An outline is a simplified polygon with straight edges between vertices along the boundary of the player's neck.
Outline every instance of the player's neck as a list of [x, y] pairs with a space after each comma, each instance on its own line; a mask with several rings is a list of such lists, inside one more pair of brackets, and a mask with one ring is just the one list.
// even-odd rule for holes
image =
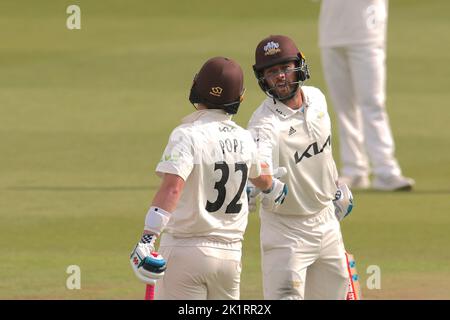
[[204, 110], [208, 109], [207, 106], [206, 106], [203, 104], [200, 103], [195, 105], [196, 110]]
[[301, 88], [299, 88], [294, 96], [290, 99], [283, 102], [285, 105], [294, 110], [296, 110], [300, 108], [302, 106], [303, 102], [303, 94]]

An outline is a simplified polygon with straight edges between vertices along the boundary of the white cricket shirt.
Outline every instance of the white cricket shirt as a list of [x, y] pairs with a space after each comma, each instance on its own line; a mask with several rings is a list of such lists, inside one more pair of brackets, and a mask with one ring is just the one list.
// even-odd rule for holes
[[337, 189], [336, 184], [338, 174], [332, 154], [331, 141], [331, 124], [327, 109], [325, 97], [319, 89], [307, 86], [301, 88], [303, 95], [303, 106], [297, 110], [293, 110], [277, 100], [274, 105], [273, 99], [267, 98], [253, 114], [248, 127], [254, 138], [258, 148], [261, 161], [267, 163], [271, 170], [281, 167], [286, 167], [288, 173], [280, 179], [288, 185], [289, 191], [284, 203], [274, 211], [280, 214], [306, 216], [315, 214], [330, 205]]
[[371, 43], [384, 44], [386, 37], [388, 6], [388, 0], [322, 0], [319, 21], [319, 47], [328, 47], [343, 46], [355, 44], [367, 44]]
[[183, 124], [173, 130], [161, 160], [156, 169], [157, 174], [167, 173], [176, 174], [185, 180], [185, 185], [177, 206], [171, 217], [165, 231], [172, 237], [166, 237], [172, 241], [166, 244], [183, 243], [183, 238], [196, 237], [204, 237], [208, 240], [228, 243], [241, 241], [247, 224], [248, 206], [246, 191], [247, 179], [259, 177], [261, 168], [257, 155], [256, 146], [250, 133], [233, 122], [230, 115], [226, 114], [223, 110], [198, 110], [183, 119]]

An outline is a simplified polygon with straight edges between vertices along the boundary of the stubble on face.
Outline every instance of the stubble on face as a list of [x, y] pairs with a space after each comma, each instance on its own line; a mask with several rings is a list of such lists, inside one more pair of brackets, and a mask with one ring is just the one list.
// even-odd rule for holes
[[278, 97], [282, 98], [288, 96], [295, 88], [295, 83], [296, 79], [295, 72], [286, 72], [287, 70], [295, 68], [295, 63], [285, 63], [287, 64], [277, 65], [270, 68], [265, 71], [265, 76], [266, 80], [273, 91]]

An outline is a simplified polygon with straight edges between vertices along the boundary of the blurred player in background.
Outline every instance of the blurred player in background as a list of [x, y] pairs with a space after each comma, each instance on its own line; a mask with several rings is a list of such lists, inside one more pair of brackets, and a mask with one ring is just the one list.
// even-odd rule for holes
[[321, 49], [323, 67], [330, 97], [336, 112], [338, 123], [341, 160], [342, 164], [340, 180], [353, 188], [367, 189], [370, 185], [369, 178], [370, 172], [369, 160], [372, 167], [374, 178], [372, 185], [374, 189], [389, 191], [400, 190], [411, 190], [415, 180], [403, 176], [399, 165], [394, 155], [394, 143], [385, 106], [386, 92], [385, 94], [386, 70], [385, 60], [387, 19], [387, 0], [322, 0], [319, 25], [319, 45]]
[[[304, 57], [290, 37], [275, 35], [262, 40], [256, 48], [254, 69], [259, 85], [267, 97], [253, 114], [248, 126], [256, 142], [261, 158], [275, 175], [282, 167], [288, 174], [281, 180], [289, 185], [289, 194], [282, 205], [270, 208], [264, 206], [260, 208], [263, 283], [265, 299], [345, 299], [348, 285], [348, 276], [345, 253], [339, 221], [350, 212], [352, 205], [351, 191], [345, 186], [337, 187], [338, 174], [332, 154], [331, 143], [331, 126], [325, 98], [319, 89], [301, 84], [311, 76]], [[253, 188], [250, 192], [252, 202], [258, 192]]]
[[[162, 183], [154, 198], [145, 220], [144, 234], [131, 255], [131, 266], [140, 280], [152, 284], [156, 278], [155, 299], [239, 299], [239, 291], [241, 267], [241, 252], [243, 236], [248, 220], [248, 204], [245, 187], [249, 178], [258, 188], [265, 190], [264, 197], [265, 203], [275, 206], [283, 202], [288, 186], [269, 175], [261, 175], [261, 165], [257, 156], [256, 146], [249, 132], [235, 124], [230, 118], [236, 113], [244, 95], [243, 74], [240, 66], [231, 59], [216, 57], [207, 61], [195, 77], [191, 90], [189, 100], [198, 110], [184, 118], [183, 123], [172, 132], [162, 158], [156, 169], [157, 174], [162, 177]], [[163, 232], [160, 242], [159, 253], [154, 253], [154, 241]]]

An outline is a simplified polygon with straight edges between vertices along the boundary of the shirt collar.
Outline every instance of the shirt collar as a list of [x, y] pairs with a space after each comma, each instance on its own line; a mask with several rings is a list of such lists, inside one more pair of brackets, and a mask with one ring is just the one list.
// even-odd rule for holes
[[307, 107], [308, 106], [303, 95], [303, 101], [301, 107], [295, 110], [290, 108], [282, 102], [277, 100], [274, 102], [273, 98], [268, 97], [266, 100], [266, 103], [271, 110], [276, 114], [282, 118], [286, 119], [298, 113], [304, 114]]
[[210, 120], [217, 121], [222, 121], [231, 120], [232, 116], [231, 114], [227, 114], [227, 113], [220, 109], [201, 109], [203, 110], [198, 110], [188, 115], [182, 119], [182, 123], [184, 124], [188, 123], [192, 123], [196, 121], [206, 121]]

